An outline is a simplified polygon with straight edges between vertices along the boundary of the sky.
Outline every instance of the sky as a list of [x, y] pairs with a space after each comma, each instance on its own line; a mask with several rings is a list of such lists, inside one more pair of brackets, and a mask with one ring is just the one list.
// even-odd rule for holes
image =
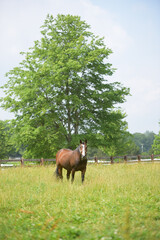
[[[78, 15], [91, 26], [91, 30], [94, 34], [104, 38], [105, 43], [107, 47], [112, 49], [113, 53], [108, 60], [117, 69], [113, 76], [109, 77], [109, 81], [118, 81], [124, 86], [130, 88], [131, 96], [126, 97], [126, 103], [122, 104], [121, 108], [127, 114], [126, 120], [128, 123], [128, 130], [132, 133], [138, 132], [143, 133], [147, 131], [152, 131], [157, 134], [160, 129], [160, 37], [160, 0], [22, 0], [0, 0], [0, 31], [1, 35], [0, 40], [0, 86], [2, 86], [9, 80], [5, 77], [5, 73], [18, 66], [23, 59], [19, 52], [27, 52], [29, 48], [33, 46], [35, 40], [40, 40], [41, 36], [40, 31], [47, 14], [52, 14], [54, 18], [58, 14], [67, 14]], [[12, 119], [14, 115], [0, 108], [0, 120]], [[0, 97], [5, 96], [2, 88], [0, 91]]]

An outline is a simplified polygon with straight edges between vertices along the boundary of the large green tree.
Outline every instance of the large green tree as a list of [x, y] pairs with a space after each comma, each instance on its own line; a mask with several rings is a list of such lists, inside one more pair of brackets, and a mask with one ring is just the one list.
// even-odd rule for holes
[[12, 122], [15, 135], [15, 144], [19, 146], [23, 145], [26, 149], [25, 155], [31, 157], [40, 156], [49, 157], [53, 155], [57, 149], [64, 146], [73, 148], [77, 144], [79, 135], [88, 137], [94, 145], [110, 146], [126, 131], [127, 123], [124, 121], [125, 115], [119, 108], [116, 108], [117, 104], [125, 102], [125, 97], [129, 94], [129, 90], [117, 82], [109, 83], [106, 77], [112, 75], [114, 70], [108, 60], [108, 56], [113, 52], [108, 48], [106, 48], [103, 38], [99, 38], [89, 31], [90, 26], [78, 16], [66, 15], [59, 15], [54, 19], [52, 15], [48, 15], [42, 27], [42, 38], [35, 42], [34, 46], [26, 53], [24, 53], [24, 59], [19, 66], [10, 71], [7, 75], [9, 79], [8, 83], [4, 86], [6, 93], [6, 97], [2, 99], [2, 106], [15, 114], [15, 118]]

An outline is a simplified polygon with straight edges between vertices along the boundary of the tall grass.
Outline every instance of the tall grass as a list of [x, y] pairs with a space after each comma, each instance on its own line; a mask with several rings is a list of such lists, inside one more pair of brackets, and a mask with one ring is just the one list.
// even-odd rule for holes
[[[99, 239], [103, 240], [108, 239], [144, 239], [153, 240], [160, 239], [160, 164], [144, 164], [126, 165], [126, 164], [106, 166], [100, 165], [88, 165], [84, 184], [82, 186], [80, 173], [76, 172], [74, 184], [72, 184], [66, 180], [65, 175], [63, 182], [57, 181], [53, 175], [56, 167], [43, 167], [19, 168], [0, 170], [0, 239], [21, 240], [36, 239], [64, 239], [68, 240], [75, 239]], [[63, 175], [67, 174], [64, 170]]]

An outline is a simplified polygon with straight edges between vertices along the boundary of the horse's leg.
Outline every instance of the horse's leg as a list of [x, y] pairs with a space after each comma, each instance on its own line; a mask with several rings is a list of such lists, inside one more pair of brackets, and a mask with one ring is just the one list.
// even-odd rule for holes
[[62, 172], [62, 166], [58, 166], [58, 177], [61, 179], [63, 179]]
[[67, 180], [69, 180], [71, 171], [69, 170], [67, 170]]
[[81, 172], [82, 184], [84, 181], [85, 175], [86, 169], [86, 168], [82, 170]]
[[72, 177], [71, 181], [73, 184], [75, 173], [75, 169], [72, 169]]

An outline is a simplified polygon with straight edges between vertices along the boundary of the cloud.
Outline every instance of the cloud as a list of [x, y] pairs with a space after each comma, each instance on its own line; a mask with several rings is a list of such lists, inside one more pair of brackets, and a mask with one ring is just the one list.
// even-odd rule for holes
[[[89, 23], [94, 31], [101, 36], [105, 36], [107, 45], [109, 44], [111, 48], [113, 47], [117, 51], [122, 50], [126, 48], [131, 39], [123, 27], [118, 24], [114, 15], [98, 6], [94, 5], [91, 1], [87, 0], [61, 0], [59, 1], [55, 0], [35, 1], [27, 0], [19, 1], [17, 0], [13, 1], [5, 0], [3, 6], [0, 13], [1, 17], [2, 23], [0, 28], [2, 33], [2, 38], [1, 40], [4, 45], [9, 47], [6, 49], [9, 55], [10, 51], [13, 53], [13, 49], [21, 49], [20, 51], [28, 48], [29, 44], [32, 45], [32, 42], [40, 38], [40, 27], [43, 23], [48, 13], [52, 14], [55, 16], [59, 13], [69, 13], [79, 15]], [[18, 52], [14, 51], [15, 55]]]
[[94, 5], [91, 1], [87, 0], [59, 0], [61, 1], [53, 0], [38, 1], [26, 0], [21, 1], [17, 0], [11, 1], [12, 0], [7, 0], [3, 2], [0, 12], [0, 18], [1, 22], [0, 27], [1, 34], [0, 43], [0, 61], [2, 64], [3, 71], [1, 71], [2, 78], [0, 75], [2, 84], [6, 81], [2, 74], [8, 71], [12, 68], [18, 65], [18, 64], [23, 58], [19, 53], [22, 51], [27, 51], [29, 47], [33, 46], [34, 41], [40, 39], [41, 36], [40, 31], [40, 26], [43, 25], [45, 19], [48, 13], [55, 16], [59, 13], [67, 14], [68, 13], [75, 15], [80, 15], [82, 18], [84, 20], [91, 25], [91, 31], [95, 32], [95, 34], [100, 36], [104, 36], [106, 45], [112, 49], [117, 54], [121, 52], [126, 50], [129, 45], [131, 40], [124, 28], [118, 24], [114, 15], [108, 11], [103, 9], [98, 6]]
[[133, 41], [124, 28], [118, 23], [118, 18], [117, 20], [116, 15], [96, 5], [93, 5], [91, 1], [82, 1], [83, 5], [83, 14], [87, 21], [91, 26], [94, 32], [100, 36], [104, 36], [106, 45], [111, 48], [114, 52], [121, 53], [127, 49], [132, 43]]

